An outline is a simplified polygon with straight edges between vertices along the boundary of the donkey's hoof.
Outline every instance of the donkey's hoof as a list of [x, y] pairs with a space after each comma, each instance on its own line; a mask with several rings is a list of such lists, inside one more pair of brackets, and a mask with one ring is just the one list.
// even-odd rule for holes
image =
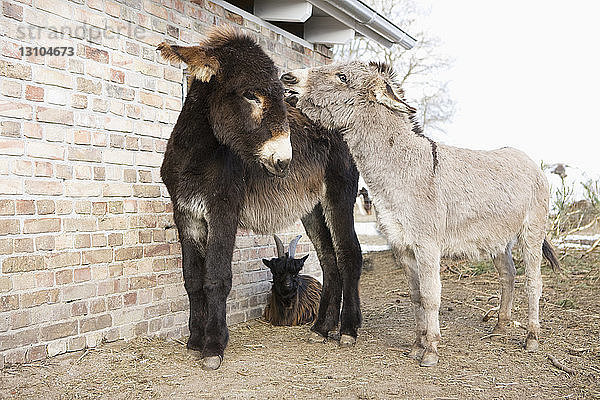
[[506, 324], [503, 324], [499, 323], [493, 328], [492, 333], [493, 334], [504, 334], [508, 331], [507, 330]]
[[308, 338], [308, 342], [311, 343], [325, 343], [327, 339], [327, 338], [316, 332], [312, 331], [309, 334]]
[[439, 358], [438, 354], [432, 351], [425, 351], [421, 360], [420, 365], [422, 367], [429, 367], [437, 365]]
[[356, 343], [356, 338], [353, 337], [349, 335], [343, 334], [340, 337], [340, 342], [339, 344], [341, 348], [345, 348], [354, 347]]
[[527, 338], [526, 343], [525, 349], [528, 351], [534, 352], [538, 350], [539, 348], [539, 342], [537, 339], [533, 338]]
[[411, 358], [418, 360], [419, 360], [422, 358], [425, 351], [426, 350], [422, 347], [418, 346], [412, 346], [410, 352], [408, 353], [408, 357]]
[[219, 368], [223, 360], [223, 357], [219, 355], [215, 355], [217, 356], [210, 356], [203, 358], [202, 363], [202, 369], [205, 370], [215, 370]]

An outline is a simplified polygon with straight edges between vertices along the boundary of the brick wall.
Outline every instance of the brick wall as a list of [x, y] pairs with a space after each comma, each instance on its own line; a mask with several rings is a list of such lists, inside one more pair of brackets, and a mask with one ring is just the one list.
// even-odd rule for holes
[[[198, 42], [212, 25], [230, 23], [255, 36], [281, 68], [289, 69], [328, 62], [331, 55], [327, 48], [310, 49], [267, 25], [208, 1], [164, 0], [155, 2], [148, 0], [3, 0], [0, 32], [0, 364], [26, 362], [118, 339], [142, 335], [181, 336], [187, 334], [188, 301], [182, 283], [180, 248], [171, 215], [171, 203], [158, 173], [167, 141], [182, 104], [183, 66], [164, 64], [154, 49], [164, 39], [185, 43]], [[259, 316], [270, 287], [268, 272], [259, 260], [274, 254], [271, 238], [240, 231], [234, 255], [234, 285], [228, 306], [230, 324]], [[73, 56], [21, 56], [20, 46], [73, 46]], [[283, 236], [288, 241], [301, 229], [299, 222]], [[318, 265], [313, 253], [308, 269], [317, 273]], [[298, 251], [310, 251], [305, 237]], [[70, 35], [58, 35], [70, 29]]]

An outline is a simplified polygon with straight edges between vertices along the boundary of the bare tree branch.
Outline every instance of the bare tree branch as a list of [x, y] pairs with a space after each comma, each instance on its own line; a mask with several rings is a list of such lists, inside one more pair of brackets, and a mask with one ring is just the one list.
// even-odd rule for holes
[[455, 104], [450, 95], [447, 82], [440, 80], [440, 73], [449, 68], [452, 63], [450, 58], [440, 52], [440, 40], [419, 29], [417, 25], [418, 19], [427, 14], [428, 10], [423, 10], [412, 0], [366, 0], [369, 5], [401, 26], [417, 39], [417, 45], [412, 50], [405, 50], [397, 45], [389, 49], [363, 37], [357, 37], [348, 44], [341, 46], [334, 46], [334, 58], [338, 60], [356, 59], [364, 61], [378, 60], [383, 61], [394, 67], [398, 75], [398, 82], [405, 90], [410, 101], [418, 104], [418, 119], [426, 131], [434, 130], [443, 132], [445, 123], [450, 122], [455, 110]]

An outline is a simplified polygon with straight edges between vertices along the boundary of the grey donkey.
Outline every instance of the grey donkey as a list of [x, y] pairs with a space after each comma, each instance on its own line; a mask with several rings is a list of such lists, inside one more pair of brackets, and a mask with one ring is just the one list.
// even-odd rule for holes
[[558, 269], [558, 262], [555, 252], [544, 236], [549, 206], [549, 184], [539, 167], [524, 152], [511, 148], [488, 151], [471, 150], [439, 144], [424, 136], [414, 117], [416, 110], [407, 103], [390, 67], [376, 63], [350, 62], [292, 71], [280, 77], [286, 86], [289, 102], [294, 103], [310, 119], [329, 129], [340, 129], [360, 172], [371, 190], [382, 226], [392, 246], [396, 259], [405, 268], [416, 319], [416, 338], [409, 355], [420, 360], [420, 366], [432, 366], [438, 363], [438, 344], [441, 339], [438, 316], [441, 298], [440, 262], [442, 256], [469, 258], [492, 257], [499, 274], [501, 286], [501, 301], [498, 320], [494, 332], [504, 332], [510, 321], [516, 272], [511, 253], [514, 245], [520, 246], [525, 266], [527, 295], [529, 301], [526, 349], [533, 351], [539, 347], [539, 301], [542, 290], [540, 266], [542, 254]]

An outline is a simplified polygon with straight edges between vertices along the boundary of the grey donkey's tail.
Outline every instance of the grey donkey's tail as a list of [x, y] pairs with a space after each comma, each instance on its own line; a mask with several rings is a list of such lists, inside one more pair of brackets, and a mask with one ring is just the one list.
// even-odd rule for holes
[[544, 258], [548, 261], [551, 266], [553, 271], [560, 271], [561, 269], [557, 254], [555, 250], [549, 241], [545, 237], [542, 248]]

